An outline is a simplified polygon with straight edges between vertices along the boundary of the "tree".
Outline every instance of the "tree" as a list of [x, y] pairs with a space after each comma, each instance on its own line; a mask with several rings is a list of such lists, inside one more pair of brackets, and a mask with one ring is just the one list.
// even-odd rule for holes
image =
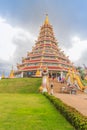
[[80, 73], [81, 79], [84, 79], [85, 75], [85, 71], [81, 66], [77, 66], [79, 67], [76, 67], [76, 70]]

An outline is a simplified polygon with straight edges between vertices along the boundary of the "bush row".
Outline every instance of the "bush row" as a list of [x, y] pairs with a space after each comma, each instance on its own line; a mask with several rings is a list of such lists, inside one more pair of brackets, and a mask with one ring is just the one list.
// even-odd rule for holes
[[76, 130], [87, 130], [87, 117], [85, 116], [84, 116], [75, 109], [70, 106], [69, 106], [61, 101], [61, 100], [53, 96], [46, 93], [43, 94], [54, 104], [54, 105], [57, 109], [58, 110], [59, 110], [62, 115], [73, 125]]

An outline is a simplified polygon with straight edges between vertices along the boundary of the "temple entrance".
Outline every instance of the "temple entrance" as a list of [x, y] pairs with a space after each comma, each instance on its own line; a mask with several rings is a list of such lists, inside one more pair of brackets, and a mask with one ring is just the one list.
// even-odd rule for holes
[[33, 72], [29, 71], [28, 72], [24, 72], [23, 75], [23, 77], [33, 77], [31, 76], [35, 75], [36, 72], [32, 71]]
[[56, 78], [61, 75], [61, 72], [49, 72], [49, 77], [52, 78], [52, 77]]

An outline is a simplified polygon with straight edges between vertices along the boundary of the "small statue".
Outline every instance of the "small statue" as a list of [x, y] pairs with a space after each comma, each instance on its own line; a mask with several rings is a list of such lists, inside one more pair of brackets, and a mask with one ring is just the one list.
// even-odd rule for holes
[[43, 91], [41, 92], [48, 92], [48, 88], [49, 84], [48, 79], [48, 69], [46, 68], [44, 68], [42, 72], [42, 83]]

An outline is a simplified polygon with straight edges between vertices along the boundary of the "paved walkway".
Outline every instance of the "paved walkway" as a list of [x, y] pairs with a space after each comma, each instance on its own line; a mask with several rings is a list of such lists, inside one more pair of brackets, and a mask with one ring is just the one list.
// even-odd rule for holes
[[87, 94], [75, 94], [77, 95], [69, 94], [65, 94], [55, 93], [54, 96], [62, 100], [62, 101], [70, 106], [74, 107], [76, 109], [81, 113], [86, 116], [87, 116]]
[[66, 86], [66, 84], [57, 83], [59, 82], [56, 80], [54, 82], [54, 96], [55, 96], [60, 99], [65, 103], [69, 105], [70, 106], [74, 107], [76, 109], [81, 113], [86, 116], [87, 116], [87, 94], [82, 93], [84, 92], [79, 91], [78, 90], [76, 95], [72, 94], [60, 93], [61, 86], [62, 87]]

